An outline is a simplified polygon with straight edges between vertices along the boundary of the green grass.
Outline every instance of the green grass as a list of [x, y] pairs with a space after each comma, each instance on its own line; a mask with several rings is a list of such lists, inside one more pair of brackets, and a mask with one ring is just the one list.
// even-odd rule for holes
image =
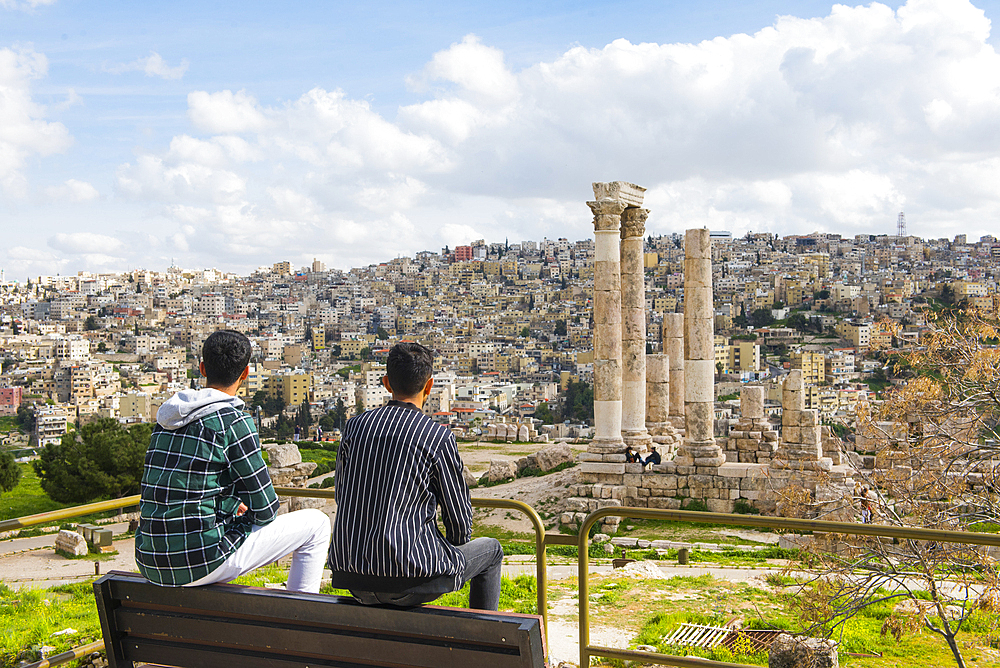
[[0, 493], [0, 519], [10, 519], [65, 508], [75, 504], [64, 504], [56, 502], [50, 499], [41, 488], [41, 484], [30, 463], [21, 463], [20, 466], [22, 474], [20, 482], [12, 491]]
[[304, 448], [300, 447], [299, 450], [301, 454], [303, 462], [314, 462], [318, 464], [317, 469], [310, 475], [315, 476], [334, 470], [336, 462], [336, 453], [325, 449], [311, 448]]
[[[54, 647], [56, 653], [97, 640], [102, 636], [97, 615], [92, 585], [89, 581], [54, 587], [44, 590], [13, 590], [0, 583], [0, 665], [13, 666], [17, 664], [19, 655], [33, 661], [39, 658], [36, 652], [31, 652], [30, 648], [45, 645]], [[67, 628], [75, 629], [75, 633], [55, 637], [51, 635]]]
[[7, 433], [15, 430], [20, 431], [14, 416], [0, 416], [0, 433]]

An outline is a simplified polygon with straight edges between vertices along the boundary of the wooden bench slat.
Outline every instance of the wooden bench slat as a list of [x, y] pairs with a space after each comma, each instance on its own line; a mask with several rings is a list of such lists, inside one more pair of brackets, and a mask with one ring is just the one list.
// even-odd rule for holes
[[435, 668], [446, 665], [469, 666], [488, 661], [494, 668], [516, 668], [522, 665], [520, 648], [515, 637], [510, 637], [511, 644], [506, 647], [478, 646], [457, 641], [415, 642], [408, 638], [397, 639], [385, 633], [363, 632], [353, 635], [343, 632], [327, 632], [314, 628], [290, 627], [284, 624], [264, 625], [239, 624], [210, 618], [135, 611], [121, 607], [116, 613], [119, 628], [131, 638], [138, 636], [163, 641], [172, 640], [186, 644], [225, 647], [274, 655], [299, 655], [307, 659], [322, 657], [350, 662], [368, 659], [374, 646], [385, 656], [406, 656], [410, 666], [424, 668]]
[[111, 668], [132, 668], [133, 661], [172, 665], [182, 668], [215, 668], [229, 664], [243, 668], [303, 668], [307, 667], [356, 668], [371, 666], [391, 668], [461, 668], [483, 666], [490, 668], [544, 668], [545, 651], [539, 616], [426, 606], [407, 609], [362, 606], [348, 598], [228, 585], [216, 585], [194, 588], [172, 588], [153, 585], [136, 573], [111, 572], [93, 583]]
[[350, 598], [230, 585], [190, 588], [171, 588], [152, 585], [137, 574], [122, 574], [132, 577], [112, 580], [111, 592], [114, 599], [138, 606], [145, 604], [180, 608], [190, 612], [208, 608], [219, 615], [228, 614], [240, 618], [280, 618], [332, 626], [340, 625], [349, 628], [358, 625], [360, 615], [371, 625], [393, 629], [400, 633], [438, 637], [442, 636], [441, 617], [449, 619], [447, 629], [460, 637], [486, 643], [504, 644], [501, 638], [511, 632], [505, 627], [512, 625], [524, 629], [538, 617], [492, 612], [442, 608], [431, 606], [420, 606], [406, 610], [415, 614], [400, 617], [396, 608], [362, 606]]

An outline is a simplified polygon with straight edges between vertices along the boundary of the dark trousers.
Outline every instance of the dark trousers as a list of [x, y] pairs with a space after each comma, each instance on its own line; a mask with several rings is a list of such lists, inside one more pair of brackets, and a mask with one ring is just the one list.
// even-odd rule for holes
[[[470, 609], [497, 610], [499, 602], [502, 561], [504, 554], [499, 542], [492, 538], [478, 538], [456, 548], [466, 556], [466, 566], [462, 576], [462, 583], [470, 582]], [[441, 593], [414, 593], [405, 591], [393, 593], [359, 591], [351, 590], [352, 595], [361, 603], [367, 605], [392, 605], [400, 607], [410, 607], [433, 601], [439, 597]]]

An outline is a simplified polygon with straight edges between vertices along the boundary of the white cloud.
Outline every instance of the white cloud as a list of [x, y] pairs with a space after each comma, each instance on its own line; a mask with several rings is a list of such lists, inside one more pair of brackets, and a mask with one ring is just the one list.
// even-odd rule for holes
[[109, 65], [104, 68], [108, 73], [117, 74], [139, 71], [144, 72], [147, 77], [158, 77], [165, 80], [180, 80], [189, 68], [189, 63], [188, 59], [182, 59], [178, 66], [170, 66], [157, 52], [151, 52], [149, 56], [127, 63]]
[[0, 50], [0, 191], [15, 197], [23, 197], [27, 191], [27, 181], [22, 171], [26, 160], [33, 155], [45, 156], [66, 150], [73, 141], [66, 128], [60, 123], [44, 121], [45, 108], [32, 100], [31, 81], [45, 76], [47, 72], [47, 60], [44, 55], [27, 48], [16, 50], [4, 48]]
[[265, 123], [264, 116], [258, 107], [256, 99], [248, 95], [242, 90], [235, 93], [227, 90], [212, 94], [202, 91], [195, 91], [188, 95], [189, 118], [198, 129], [213, 133], [235, 134], [262, 130]]
[[92, 184], [74, 179], [70, 179], [58, 186], [49, 187], [44, 190], [45, 196], [52, 200], [77, 203], [99, 199], [100, 194]]
[[69, 233], [58, 233], [48, 240], [48, 245], [54, 249], [73, 254], [89, 254], [93, 255], [116, 251], [124, 249], [124, 244], [119, 240], [110, 236], [86, 232]]
[[56, 0], [27, 0], [23, 1], [13, 0], [0, 0], [0, 8], [22, 10], [32, 10], [37, 7], [55, 4]]
[[192, 254], [206, 249], [251, 268], [280, 256], [304, 262], [321, 253], [345, 267], [481, 237], [521, 239], [592, 234], [587, 207], [591, 181], [625, 179], [647, 186], [651, 234], [704, 225], [721, 229], [803, 233], [822, 228], [843, 233], [893, 231], [897, 212], [904, 206], [912, 232], [933, 237], [958, 225], [971, 234], [993, 230], [1000, 215], [1000, 131], [1000, 56], [989, 43], [990, 21], [966, 0], [912, 0], [896, 11], [879, 3], [854, 7], [837, 4], [825, 18], [782, 17], [756, 33], [687, 44], [634, 44], [621, 38], [599, 49], [574, 47], [552, 60], [514, 71], [505, 63], [503, 53], [471, 35], [434, 55], [407, 83], [420, 99], [387, 118], [339, 90], [312, 89], [291, 100], [263, 106], [249, 91], [192, 91], [188, 96], [190, 132], [118, 169], [117, 191], [177, 225], [197, 225], [197, 236], [169, 229], [163, 236], [182, 235]]

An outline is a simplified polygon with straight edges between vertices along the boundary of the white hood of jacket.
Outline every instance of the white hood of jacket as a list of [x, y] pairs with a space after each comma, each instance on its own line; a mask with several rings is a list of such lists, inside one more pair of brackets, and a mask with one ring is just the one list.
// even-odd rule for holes
[[196, 420], [228, 406], [238, 409], [242, 408], [245, 404], [243, 400], [213, 388], [206, 388], [198, 390], [189, 389], [178, 392], [159, 408], [157, 414], [157, 424], [168, 430], [176, 430]]

